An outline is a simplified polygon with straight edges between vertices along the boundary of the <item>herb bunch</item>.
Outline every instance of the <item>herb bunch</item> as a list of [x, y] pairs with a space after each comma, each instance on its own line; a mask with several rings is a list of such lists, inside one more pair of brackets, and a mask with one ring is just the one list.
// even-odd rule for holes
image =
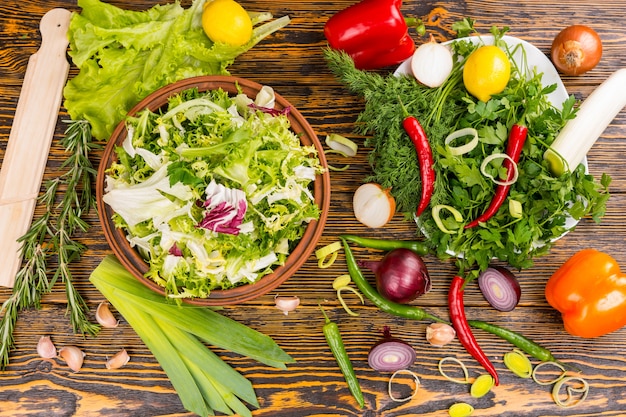
[[[92, 141], [90, 125], [87, 121], [70, 121], [61, 142], [69, 156], [61, 166], [67, 169], [64, 174], [45, 183], [45, 191], [38, 200], [45, 208], [44, 213], [32, 223], [29, 229], [20, 239], [22, 256], [25, 261], [16, 275], [14, 287], [11, 295], [2, 305], [0, 312], [4, 314], [0, 320], [0, 369], [4, 369], [9, 363], [9, 353], [14, 346], [13, 333], [19, 312], [28, 308], [40, 308], [42, 297], [51, 291], [58, 280], [64, 284], [68, 303], [67, 310], [73, 328], [76, 333], [96, 335], [101, 327], [90, 321], [87, 316], [88, 308], [84, 300], [75, 288], [69, 264], [81, 256], [86, 247], [74, 238], [76, 233], [88, 231], [89, 226], [83, 218], [95, 205], [95, 195], [92, 189], [92, 182], [96, 174], [88, 156], [98, 145]], [[52, 274], [48, 274], [48, 265], [56, 258], [56, 269]], [[56, 196], [62, 192], [62, 196], [58, 202]]]
[[[475, 277], [495, 258], [521, 269], [532, 266], [534, 257], [546, 254], [554, 242], [572, 226], [566, 222], [589, 216], [598, 222], [604, 214], [611, 177], [605, 174], [598, 183], [581, 165], [573, 173], [554, 178], [542, 156], [567, 121], [576, 116], [575, 97], [570, 96], [559, 110], [547, 98], [555, 89], [556, 85], [542, 86], [542, 74], [527, 69], [524, 51], [511, 48], [501, 39], [508, 29], [491, 29], [495, 43], [506, 51], [512, 63], [511, 79], [506, 89], [485, 103], [477, 100], [465, 90], [462, 80], [463, 61], [481, 44], [459, 39], [451, 44], [456, 64], [448, 80], [439, 88], [428, 88], [407, 75], [390, 75], [357, 70], [347, 54], [329, 49], [325, 53], [329, 68], [348, 89], [364, 98], [365, 106], [356, 121], [355, 132], [368, 136], [364, 145], [370, 147], [369, 161], [373, 173], [364, 181], [373, 181], [390, 190], [396, 199], [398, 210], [405, 213], [411, 220], [420, 199], [421, 181], [415, 150], [402, 125], [406, 110], [421, 122], [429, 138], [433, 151], [436, 180], [431, 205], [447, 205], [461, 211], [464, 221], [459, 224], [452, 216], [441, 219], [445, 227], [455, 233], [446, 233], [437, 226], [431, 212], [427, 210], [417, 219], [418, 231], [442, 260], [456, 257], [459, 271]], [[464, 230], [464, 224], [479, 216], [489, 204], [496, 186], [481, 173], [480, 166], [486, 156], [505, 151], [509, 129], [514, 123], [528, 126], [528, 139], [518, 164], [519, 180], [511, 186], [510, 197], [522, 203], [525, 211], [521, 219], [512, 217], [506, 204], [483, 226]], [[470, 152], [459, 156], [450, 153], [444, 142], [447, 135], [466, 126], [478, 130], [480, 144]], [[472, 30], [472, 22], [465, 21], [458, 28], [460, 34]], [[523, 58], [518, 63], [511, 57], [520, 51]]]

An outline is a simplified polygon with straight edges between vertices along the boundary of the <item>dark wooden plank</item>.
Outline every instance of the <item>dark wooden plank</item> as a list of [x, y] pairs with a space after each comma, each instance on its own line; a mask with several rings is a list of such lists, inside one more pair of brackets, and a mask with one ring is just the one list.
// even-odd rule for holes
[[[588, 399], [576, 409], [562, 410], [552, 403], [550, 387], [519, 379], [505, 369], [501, 357], [513, 347], [479, 330], [476, 336], [502, 375], [502, 384], [479, 401], [469, 397], [468, 386], [448, 382], [436, 370], [439, 359], [455, 355], [467, 365], [472, 378], [484, 372], [456, 341], [442, 349], [430, 346], [425, 340], [425, 323], [416, 323], [382, 313], [368, 303], [360, 307], [355, 297], [347, 295], [348, 302], [361, 315], [354, 319], [342, 311], [331, 285], [335, 277], [346, 272], [342, 255], [332, 267], [321, 271], [312, 258], [285, 284], [259, 299], [224, 309], [222, 313], [273, 337], [297, 362], [280, 371], [214, 347], [209, 347], [253, 382], [261, 406], [254, 416], [442, 416], [454, 401], [471, 402], [482, 416], [540, 416], [578, 415], [619, 416], [626, 414], [623, 392], [626, 388], [626, 330], [595, 339], [574, 338], [564, 331], [559, 314], [548, 305], [542, 292], [547, 278], [575, 251], [589, 246], [604, 250], [626, 265], [623, 253], [625, 231], [626, 177], [621, 160], [626, 151], [626, 114], [621, 112], [589, 154], [589, 170], [593, 175], [610, 174], [613, 180], [607, 214], [600, 225], [585, 219], [532, 268], [518, 273], [523, 291], [520, 305], [512, 313], [500, 313], [490, 308], [474, 285], [466, 293], [467, 316], [490, 321], [520, 332], [550, 348], [559, 359], [576, 364], [591, 387]], [[155, 358], [123, 319], [117, 329], [104, 329], [97, 338], [74, 336], [66, 311], [64, 289], [59, 285], [45, 298], [41, 309], [20, 313], [10, 365], [0, 375], [0, 416], [103, 416], [188, 415]], [[362, 143], [363, 138], [352, 135], [353, 124], [363, 104], [335, 80], [326, 68], [321, 49], [326, 45], [322, 31], [326, 19], [354, 1], [240, 1], [248, 10], [268, 10], [278, 17], [287, 14], [293, 19], [289, 26], [243, 55], [229, 69], [231, 73], [273, 86], [305, 115], [321, 139], [335, 131]], [[622, 0], [609, 0], [597, 3], [572, 0], [553, 5], [540, 0], [419, 2], [406, 0], [402, 8], [405, 14], [423, 18], [440, 41], [455, 37], [449, 25], [466, 16], [474, 18], [481, 32], [487, 33], [491, 25], [511, 27], [510, 33], [532, 42], [546, 54], [558, 29], [575, 22], [593, 26], [604, 40], [604, 58], [597, 68], [582, 77], [562, 77], [569, 92], [582, 100], [613, 71], [625, 66], [626, 36], [622, 23], [626, 17]], [[75, 1], [46, 0], [28, 1], [6, 0], [0, 6], [0, 159], [4, 151], [28, 58], [39, 46], [38, 22], [46, 11], [57, 6], [79, 11]], [[330, 154], [329, 161], [334, 165], [351, 164], [349, 171], [332, 173], [331, 213], [320, 245], [331, 243], [346, 230], [375, 237], [409, 239], [415, 235], [414, 225], [398, 214], [384, 230], [368, 230], [356, 222], [351, 210], [351, 195], [368, 172], [367, 149], [363, 148], [352, 160]], [[423, 382], [418, 395], [406, 404], [391, 401], [386, 390], [390, 374], [379, 374], [367, 367], [367, 353], [387, 324], [395, 335], [415, 346], [418, 357], [412, 368]], [[366, 408], [360, 411], [351, 396], [324, 340], [318, 302], [322, 303], [340, 328], [366, 398]], [[88, 282], [89, 274], [109, 251], [95, 212], [86, 217], [92, 229], [77, 238], [90, 249], [72, 268], [77, 287], [93, 310], [104, 297]], [[454, 263], [427, 256], [426, 261], [434, 283], [432, 292], [414, 303], [445, 319], [448, 283], [455, 272]], [[49, 334], [58, 346], [77, 345], [87, 353], [85, 367], [78, 373], [72, 373], [59, 358], [47, 362], [36, 355], [35, 347], [39, 336]], [[66, 156], [58, 142], [64, 126], [59, 122], [45, 178], [58, 177]], [[299, 295], [303, 305], [286, 317], [274, 307], [274, 295]], [[132, 360], [121, 370], [105, 370], [104, 361], [123, 347], [129, 351]], [[146, 0], [131, 2], [116, 0], [110, 3], [140, 11], [158, 2]], [[404, 378], [393, 388], [405, 396], [412, 388]], [[358, 257], [375, 259], [383, 254], [356, 248]], [[0, 302], [7, 299], [11, 291], [0, 288]], [[97, 164], [100, 156], [95, 153], [92, 163]]]

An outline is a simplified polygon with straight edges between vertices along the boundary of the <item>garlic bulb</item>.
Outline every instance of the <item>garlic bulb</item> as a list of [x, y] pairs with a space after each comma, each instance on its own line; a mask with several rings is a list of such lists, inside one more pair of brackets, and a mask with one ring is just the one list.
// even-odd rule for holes
[[75, 372], [78, 372], [82, 367], [85, 355], [83, 351], [78, 348], [74, 346], [66, 346], [61, 348], [58, 352], [58, 356], [66, 362], [69, 368]]
[[451, 74], [453, 67], [453, 58], [452, 53], [447, 46], [437, 43], [431, 34], [430, 41], [419, 46], [414, 53], [411, 59], [411, 70], [416, 79], [421, 83], [429, 87], [434, 88], [441, 86]]
[[37, 347], [37, 351], [40, 357], [48, 359], [55, 358], [57, 355], [57, 351], [55, 346], [51, 340], [50, 336], [41, 336], [38, 342]]
[[130, 357], [125, 349], [122, 349], [113, 356], [108, 359], [105, 365], [107, 369], [117, 369], [122, 367], [128, 363], [130, 359]]
[[441, 347], [452, 341], [455, 337], [456, 333], [453, 327], [447, 324], [443, 323], [431, 323], [426, 329], [426, 338], [428, 342], [432, 345], [437, 347]]
[[109, 328], [114, 328], [118, 326], [119, 322], [112, 314], [109, 307], [109, 303], [105, 301], [100, 303], [97, 308], [95, 316], [97, 322], [104, 327]]

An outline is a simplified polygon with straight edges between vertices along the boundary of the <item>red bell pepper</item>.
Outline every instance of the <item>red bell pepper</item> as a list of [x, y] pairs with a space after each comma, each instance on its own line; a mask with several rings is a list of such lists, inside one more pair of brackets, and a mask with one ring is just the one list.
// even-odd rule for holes
[[337, 13], [330, 18], [325, 25], [324, 32], [326, 38], [333, 49], [344, 51], [351, 56], [355, 63], [355, 67], [359, 69], [375, 69], [401, 63], [412, 55], [416, 48], [415, 43], [408, 33], [409, 24], [413, 24], [416, 19], [405, 19], [400, 10], [402, 0], [363, 0]]
[[398, 64], [402, 62], [412, 55], [416, 48], [415, 43], [408, 33], [392, 48], [388, 48], [383, 52], [377, 49], [363, 49], [349, 54], [354, 62], [355, 67], [362, 70], [372, 70]]

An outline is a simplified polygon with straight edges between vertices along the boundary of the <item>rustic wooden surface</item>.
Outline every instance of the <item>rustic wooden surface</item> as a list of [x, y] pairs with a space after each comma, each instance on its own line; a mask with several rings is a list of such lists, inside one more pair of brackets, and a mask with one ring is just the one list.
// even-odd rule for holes
[[[501, 358], [512, 346], [479, 331], [476, 337], [501, 372], [501, 385], [479, 401], [469, 397], [468, 387], [443, 380], [436, 367], [443, 356], [456, 356], [466, 364], [473, 378], [482, 370], [457, 341], [441, 349], [425, 343], [425, 323], [411, 322], [384, 314], [369, 304], [358, 308], [361, 317], [353, 318], [343, 312], [330, 285], [335, 277], [346, 272], [342, 256], [329, 270], [319, 270], [313, 258], [290, 280], [271, 294], [239, 306], [226, 308], [223, 313], [273, 337], [298, 362], [279, 371], [227, 352], [215, 351], [253, 382], [261, 407], [252, 414], [256, 416], [444, 416], [452, 402], [463, 401], [473, 404], [481, 416], [626, 416], [626, 329], [592, 340], [571, 337], [563, 329], [559, 314], [548, 305], [542, 293], [546, 280], [558, 266], [579, 249], [593, 247], [608, 252], [626, 267], [624, 248], [626, 232], [626, 172], [621, 161], [626, 152], [626, 112], [620, 113], [588, 155], [591, 174], [598, 176], [604, 171], [613, 177], [607, 215], [599, 226], [586, 218], [531, 269], [519, 273], [523, 293], [519, 307], [511, 313], [499, 313], [488, 306], [475, 286], [466, 291], [467, 316], [508, 326], [543, 344], [561, 359], [578, 365], [591, 388], [586, 402], [573, 409], [561, 409], [551, 401], [550, 387], [519, 379], [505, 369]], [[41, 309], [21, 312], [18, 320], [10, 365], [0, 375], [0, 416], [172, 416], [188, 415], [159, 364], [125, 321], [117, 329], [104, 329], [97, 338], [74, 336], [65, 311], [63, 288], [58, 287], [45, 299]], [[292, 16], [291, 24], [241, 57], [229, 68], [232, 74], [273, 86], [302, 112], [320, 137], [333, 132], [349, 136], [363, 102], [347, 92], [328, 72], [320, 50], [325, 44], [322, 29], [326, 20], [335, 12], [351, 4], [352, 0], [319, 1], [295, 0], [241, 0], [245, 8]], [[604, 41], [604, 56], [598, 67], [584, 76], [562, 78], [569, 92], [583, 99], [614, 70], [626, 66], [626, 9], [622, 0], [585, 1], [569, 0], [553, 5], [542, 0], [490, 1], [406, 1], [403, 7], [404, 14], [422, 17], [440, 40], [452, 38], [450, 25], [464, 16], [472, 17], [485, 32], [492, 25], [511, 27], [510, 34], [528, 40], [546, 53], [559, 28], [575, 23], [592, 25]], [[28, 58], [40, 47], [39, 21], [45, 12], [57, 6], [79, 11], [75, 1], [47, 0], [4, 0], [0, 6], [0, 158], [4, 153]], [[366, 149], [362, 148], [347, 172], [332, 172], [332, 197], [330, 217], [320, 244], [332, 243], [345, 230], [372, 237], [412, 238], [414, 228], [398, 214], [384, 230], [369, 230], [357, 223], [351, 212], [351, 195], [367, 172]], [[390, 400], [387, 389], [389, 375], [375, 372], [367, 366], [367, 350], [378, 340], [383, 325], [414, 346], [419, 356], [411, 368], [423, 382], [417, 397], [401, 404]], [[366, 407], [360, 410], [350, 394], [322, 335], [323, 320], [316, 303], [321, 300], [339, 326], [365, 395]], [[94, 212], [89, 217], [91, 231], [80, 239], [90, 250], [73, 268], [76, 286], [94, 309], [103, 298], [88, 281], [89, 274], [109, 251]], [[433, 290], [418, 303], [436, 315], [447, 317], [446, 294], [455, 266], [425, 257], [433, 280]], [[61, 360], [44, 361], [38, 357], [35, 347], [40, 335], [51, 335], [57, 346], [77, 345], [88, 354], [82, 371], [73, 374]], [[45, 177], [56, 177], [65, 156], [58, 142], [64, 126], [59, 121]], [[274, 308], [274, 294], [300, 296], [302, 306], [287, 317]], [[103, 363], [123, 346], [130, 352], [131, 362], [120, 370], [106, 370]], [[126, 2], [116, 0], [111, 3], [127, 8], [145, 9], [157, 2], [145, 0]], [[0, 289], [0, 302], [7, 299], [11, 290]], [[397, 387], [406, 393], [410, 388], [404, 379]], [[330, 163], [343, 164], [341, 157], [330, 155]], [[376, 257], [377, 253], [361, 251], [357, 255]]]

